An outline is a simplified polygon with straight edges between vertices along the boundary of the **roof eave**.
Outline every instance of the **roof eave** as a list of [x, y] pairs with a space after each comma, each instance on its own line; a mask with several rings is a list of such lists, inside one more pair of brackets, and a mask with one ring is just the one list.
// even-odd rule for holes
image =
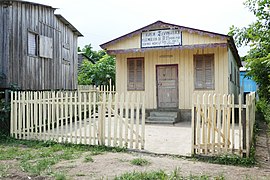
[[177, 25], [160, 21], [157, 21], [153, 23], [136, 30], [119, 37], [107, 42], [100, 45], [101, 48], [106, 50], [106, 47], [111, 44], [126, 38], [134, 35], [137, 34], [141, 33], [141, 32], [146, 30], [150, 27], [154, 25], [158, 25], [169, 26], [182, 29], [182, 30], [191, 31], [199, 33], [202, 33], [214, 36], [219, 36], [223, 38], [227, 38], [230, 36], [222, 34], [208, 31], [193, 28]]
[[55, 14], [55, 15], [58, 19], [72, 30], [77, 36], [82, 37], [84, 36], [74, 27], [74, 26], [61, 15], [59, 14]]
[[235, 44], [234, 40], [232, 36], [228, 36], [228, 44], [232, 51], [234, 58], [235, 58], [237, 63], [239, 67], [242, 67], [241, 59], [238, 53], [238, 51]]

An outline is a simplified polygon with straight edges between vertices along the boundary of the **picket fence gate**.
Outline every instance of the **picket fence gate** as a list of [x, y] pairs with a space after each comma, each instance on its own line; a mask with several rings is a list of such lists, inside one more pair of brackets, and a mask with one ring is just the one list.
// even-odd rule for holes
[[192, 121], [192, 154], [208, 155], [212, 156], [215, 155], [228, 154], [228, 153], [240, 155], [241, 157], [245, 155], [249, 158], [250, 151], [253, 135], [253, 128], [255, 121], [255, 92], [246, 95], [246, 104], [242, 104], [242, 97], [240, 94], [238, 98], [239, 104], [235, 104], [234, 99], [234, 95], [202, 94], [193, 94]]
[[109, 92], [89, 91], [83, 91], [41, 91], [35, 92], [31, 91], [15, 92], [11, 92], [11, 128], [10, 132], [11, 136], [19, 139], [51, 140], [63, 143], [85, 144], [94, 145], [103, 145], [115, 147], [124, 147], [138, 149], [144, 149], [145, 137], [145, 111], [143, 93], [133, 93], [121, 94]]

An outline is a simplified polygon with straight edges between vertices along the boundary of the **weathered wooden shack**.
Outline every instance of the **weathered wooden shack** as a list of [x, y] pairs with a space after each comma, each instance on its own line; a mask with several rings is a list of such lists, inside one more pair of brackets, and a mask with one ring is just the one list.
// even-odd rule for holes
[[82, 35], [77, 29], [62, 16], [54, 13], [56, 9], [50, 6], [25, 1], [15, 0], [0, 0], [0, 88], [4, 89], [8, 88], [12, 85], [16, 85], [23, 90], [37, 90], [60, 89], [77, 89], [77, 73], [78, 65], [77, 42], [78, 37]]
[[[233, 38], [227, 35], [201, 30], [183, 26], [158, 21], [127, 34], [103, 44], [100, 46], [109, 53], [116, 56], [116, 89], [118, 93], [127, 92], [144, 92], [146, 99], [146, 108], [152, 112], [153, 118], [162, 121], [169, 118], [163, 117], [166, 111], [170, 112], [175, 111], [182, 120], [190, 120], [193, 93], [205, 93], [232, 94], [238, 95], [239, 91], [239, 67], [241, 67], [241, 62]], [[168, 113], [168, 117], [175, 116]], [[161, 117], [157, 117], [159, 113]]]

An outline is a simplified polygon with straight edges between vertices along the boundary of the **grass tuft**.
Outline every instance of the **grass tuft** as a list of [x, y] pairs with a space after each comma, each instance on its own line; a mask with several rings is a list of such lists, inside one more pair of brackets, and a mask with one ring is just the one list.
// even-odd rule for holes
[[165, 171], [161, 170], [157, 171], [143, 172], [128, 172], [114, 178], [114, 180], [138, 180], [136, 179], [145, 180], [179, 180], [207, 180], [211, 179], [220, 180], [224, 180], [224, 176], [223, 175], [212, 177], [205, 175], [190, 175], [186, 177], [182, 175], [178, 169], [175, 169], [174, 171], [170, 173], [166, 173]]
[[139, 166], [145, 166], [150, 164], [151, 163], [147, 160], [142, 158], [136, 158], [132, 160], [131, 159], [131, 164]]
[[230, 154], [226, 154], [218, 156], [211, 157], [195, 156], [195, 159], [198, 159], [200, 161], [212, 163], [219, 164], [229, 165], [240, 166], [247, 167], [251, 167], [255, 165], [256, 165], [256, 161], [254, 155], [252, 155], [252, 154], [256, 151], [252, 149], [251, 151], [251, 156], [249, 158], [247, 157], [241, 157], [237, 155]]
[[9, 167], [9, 165], [4, 164], [0, 164], [0, 179], [8, 176], [8, 172], [7, 174]]
[[86, 162], [94, 162], [93, 158], [89, 155], [89, 154], [85, 156], [84, 161], [84, 162], [88, 163]]
[[56, 180], [67, 180], [67, 178], [65, 174], [61, 172], [56, 172], [58, 173], [54, 173], [53, 175], [55, 179]]

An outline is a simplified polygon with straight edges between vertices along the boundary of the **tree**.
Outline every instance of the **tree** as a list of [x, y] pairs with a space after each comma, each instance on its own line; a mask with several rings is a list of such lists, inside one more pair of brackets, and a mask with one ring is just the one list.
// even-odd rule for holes
[[248, 27], [239, 28], [232, 26], [229, 34], [234, 36], [236, 43], [238, 46], [247, 45], [251, 46], [247, 56], [243, 58], [248, 62], [247, 66], [250, 70], [248, 74], [258, 85], [259, 89], [258, 91], [260, 99], [261, 99], [267, 103], [270, 103], [270, 0], [247, 0], [244, 4], [256, 17], [256, 21], [247, 26]]
[[106, 54], [104, 55], [103, 55], [101, 59], [96, 62], [96, 64], [92, 64], [91, 62], [87, 61], [83, 61], [83, 62], [80, 68], [78, 76], [78, 83], [81, 85], [88, 85], [92, 84], [97, 85], [109, 85], [111, 79], [111, 83], [114, 84], [115, 84], [115, 58]]
[[79, 46], [78, 51], [79, 52], [84, 52], [85, 55], [90, 58], [93, 62], [97, 62], [98, 61], [105, 55], [106, 55], [106, 52], [104, 50], [94, 51], [90, 43], [89, 45], [85, 45], [83, 49], [81, 50]]

